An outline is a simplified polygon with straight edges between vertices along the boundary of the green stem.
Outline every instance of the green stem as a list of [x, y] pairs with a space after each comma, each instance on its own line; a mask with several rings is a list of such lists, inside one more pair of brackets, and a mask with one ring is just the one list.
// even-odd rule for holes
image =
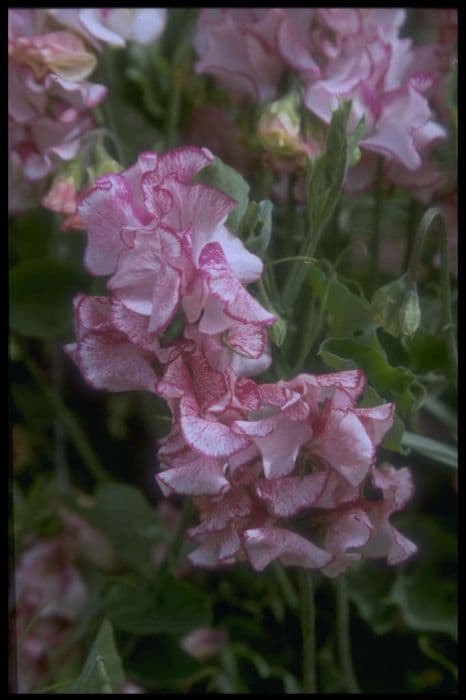
[[383, 182], [382, 177], [383, 157], [379, 156], [374, 191], [374, 200], [372, 226], [372, 236], [370, 242], [370, 289], [372, 293], [378, 287], [379, 279], [380, 236], [381, 232], [381, 217], [383, 197]]
[[274, 561], [272, 564], [272, 568], [285, 600], [290, 609], [296, 609], [298, 606], [298, 598], [290, 580], [282, 564], [278, 561]]
[[[65, 431], [61, 415], [57, 412], [54, 422], [54, 456], [56, 475], [57, 488], [59, 493], [63, 494], [70, 490], [70, 482], [66, 459]], [[56, 400], [61, 402], [63, 393], [63, 351], [59, 344], [54, 343], [52, 349], [52, 376], [53, 388]]]
[[113, 96], [115, 87], [113, 79], [113, 60], [112, 49], [107, 48], [103, 51], [102, 62], [104, 78], [103, 83], [109, 86], [108, 94], [103, 104], [103, 108], [106, 121], [112, 136], [112, 141], [115, 147], [117, 160], [122, 166], [126, 166], [125, 153], [123, 145], [119, 137], [114, 109], [114, 100]]
[[314, 593], [313, 587], [312, 572], [308, 569], [300, 569], [298, 575], [300, 598], [301, 627], [302, 637], [302, 662], [303, 692], [307, 694], [316, 694], [316, 671], [315, 667], [316, 659], [315, 618]]
[[448, 240], [445, 222], [440, 210], [436, 208], [430, 208], [423, 216], [417, 230], [407, 270], [408, 279], [412, 284], [416, 282], [425, 238], [435, 220], [439, 226], [441, 263], [440, 274], [441, 294], [443, 314], [443, 326], [442, 330], [446, 335], [449, 359], [453, 375], [453, 380], [457, 388], [458, 366], [458, 358], [456, 340], [455, 325], [453, 321], [448, 254]]
[[341, 575], [336, 582], [336, 602], [338, 650], [340, 665], [349, 694], [355, 694], [360, 693], [354, 672], [351, 655], [350, 619], [346, 580], [345, 576]]
[[98, 482], [106, 481], [110, 478], [87, 439], [85, 433], [76, 419], [64, 404], [60, 397], [47, 384], [38, 365], [27, 355], [23, 347], [22, 359], [27, 368], [46, 400], [60, 417], [65, 430], [81, 457], [86, 466]]

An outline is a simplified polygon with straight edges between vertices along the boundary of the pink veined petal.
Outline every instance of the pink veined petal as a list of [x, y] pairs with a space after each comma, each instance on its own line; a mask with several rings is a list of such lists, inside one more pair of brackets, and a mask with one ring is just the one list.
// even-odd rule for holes
[[322, 491], [314, 505], [316, 508], [329, 509], [334, 509], [344, 504], [350, 503], [358, 500], [360, 496], [360, 487], [351, 486], [346, 479], [333, 469], [329, 469], [326, 482]]
[[154, 353], [161, 362], [163, 353], [155, 334], [149, 332], [147, 316], [133, 312], [126, 307], [116, 298], [112, 298], [110, 304], [110, 320], [115, 327], [127, 336], [129, 340], [144, 351]]
[[187, 392], [192, 394], [193, 390], [193, 384], [191, 375], [181, 356], [179, 355], [169, 362], [165, 368], [165, 372], [162, 378], [156, 383], [156, 390], [159, 395], [166, 399], [175, 398], [181, 398]]
[[331, 555], [319, 548], [303, 537], [283, 528], [271, 527], [245, 530], [243, 545], [252, 566], [256, 571], [261, 571], [272, 561], [278, 558], [286, 566], [299, 566], [305, 568], [320, 568], [326, 565], [331, 559]]
[[320, 70], [307, 49], [295, 32], [292, 23], [285, 16], [278, 28], [277, 37], [277, 42], [280, 53], [284, 61], [290, 65], [296, 70], [301, 71], [314, 78], [320, 77]]
[[182, 249], [179, 239], [175, 234], [167, 229], [158, 228], [149, 234], [144, 233], [135, 235], [133, 248], [123, 251], [119, 257], [117, 269], [108, 284], [108, 288], [117, 296], [128, 309], [150, 317], [148, 329], [151, 332], [159, 332], [167, 326], [175, 313], [180, 301], [181, 272], [172, 266], [179, 262]]
[[[292, 421], [285, 416], [280, 414], [272, 418], [254, 423], [245, 421], [235, 421], [234, 426], [235, 432], [242, 434], [250, 434], [252, 439], [258, 447], [262, 457], [265, 476], [270, 479], [274, 479], [287, 475], [293, 470], [299, 450], [311, 437], [311, 427], [305, 423]], [[257, 436], [258, 431], [263, 431], [270, 426], [270, 432], [263, 437]], [[253, 437], [254, 431], [256, 435]]]
[[168, 265], [166, 265], [162, 274], [158, 275], [154, 280], [152, 309], [148, 329], [151, 332], [159, 333], [165, 329], [173, 318], [178, 308], [180, 300], [180, 287], [181, 283], [179, 271], [172, 268]]
[[389, 121], [379, 125], [374, 136], [362, 139], [360, 142], [360, 146], [368, 150], [383, 154], [395, 159], [410, 170], [414, 170], [421, 166], [422, 161], [413, 143], [413, 139], [408, 133], [405, 127], [393, 121]]
[[369, 437], [362, 424], [354, 413], [332, 409], [326, 424], [323, 433], [314, 438], [310, 446], [312, 452], [322, 458], [332, 467], [345, 477], [351, 485], [358, 486], [366, 475], [375, 459], [375, 449]]
[[396, 469], [390, 465], [380, 465], [380, 468], [373, 468], [373, 485], [383, 491], [385, 501], [390, 505], [390, 513], [402, 509], [413, 496], [414, 488], [411, 471], [406, 467], [400, 469]]
[[368, 541], [373, 530], [373, 526], [367, 514], [360, 508], [356, 508], [336, 515], [332, 520], [327, 530], [325, 540], [325, 547], [329, 552], [337, 554], [345, 551], [350, 548], [358, 548], [364, 546]]
[[241, 546], [241, 541], [233, 528], [229, 528], [219, 533], [214, 533], [208, 536], [204, 542], [195, 550], [187, 556], [193, 565], [209, 569], [234, 563], [235, 557]]
[[231, 490], [222, 497], [209, 515], [199, 525], [189, 529], [188, 533], [190, 537], [195, 538], [205, 534], [222, 531], [233, 521], [243, 519], [251, 514], [253, 507], [252, 501], [246, 490], [241, 488]]
[[353, 410], [363, 425], [372, 443], [375, 447], [379, 445], [393, 424], [395, 407], [393, 403], [388, 403], [370, 408], [357, 408]]
[[140, 390], [155, 391], [156, 376], [149, 363], [145, 360], [137, 349], [118, 332], [108, 331], [104, 333], [90, 332], [79, 340], [76, 350], [72, 350], [72, 356], [87, 381], [96, 388], [114, 391], [133, 391]]
[[[170, 193], [173, 203], [172, 210], [166, 220], [169, 225], [177, 229], [184, 229], [189, 225], [192, 229], [193, 260], [195, 264], [204, 245], [212, 240], [213, 235], [217, 228], [223, 224], [231, 210], [236, 206], [237, 202], [226, 194], [214, 188], [201, 184], [195, 184], [191, 185], [181, 181], [176, 175], [167, 175], [159, 185]], [[147, 198], [150, 194], [149, 182], [157, 182], [159, 175], [157, 169], [154, 173], [147, 173], [146, 178], [150, 178], [147, 185]]]
[[265, 325], [269, 325], [275, 321], [276, 317], [265, 309], [252, 297], [248, 293], [234, 276], [222, 250], [221, 246], [217, 243], [209, 243], [203, 249], [199, 259], [199, 266], [208, 276], [210, 292], [223, 304], [225, 313], [236, 320], [255, 323]]
[[157, 481], [164, 495], [167, 496], [173, 493], [187, 495], [215, 495], [223, 493], [230, 488], [229, 482], [224, 475], [223, 470], [220, 463], [216, 460], [203, 457], [198, 457], [195, 461], [179, 467], [167, 469], [156, 476]]
[[107, 275], [113, 273], [116, 267], [119, 254], [125, 248], [120, 236], [121, 229], [126, 226], [137, 226], [143, 223], [133, 205], [131, 192], [129, 186], [122, 176], [112, 174], [98, 179], [95, 184], [78, 203], [77, 210], [88, 229], [88, 242], [85, 254], [85, 263], [90, 272], [97, 275]]
[[199, 407], [192, 396], [185, 394], [182, 398], [180, 404], [180, 426], [187, 443], [198, 452], [208, 457], [226, 457], [248, 446], [249, 440], [234, 433], [231, 428], [221, 423], [217, 420], [209, 420], [201, 417]]
[[209, 149], [192, 146], [183, 146], [159, 155], [154, 169], [160, 182], [167, 176], [174, 176], [182, 183], [190, 183], [196, 174], [214, 160], [214, 156]]
[[266, 505], [271, 514], [277, 517], [292, 517], [303, 508], [310, 508], [316, 504], [328, 480], [328, 474], [321, 472], [300, 476], [290, 476], [274, 479], [262, 479], [257, 481], [255, 488], [257, 495]]
[[394, 528], [392, 528], [392, 544], [388, 553], [387, 560], [390, 565], [395, 565], [405, 560], [416, 553], [418, 549], [417, 545], [411, 541]]
[[244, 324], [238, 323], [230, 327], [226, 334], [226, 340], [229, 346], [238, 353], [249, 358], [256, 359], [260, 358], [264, 351], [267, 337], [267, 333], [265, 329], [252, 324]]

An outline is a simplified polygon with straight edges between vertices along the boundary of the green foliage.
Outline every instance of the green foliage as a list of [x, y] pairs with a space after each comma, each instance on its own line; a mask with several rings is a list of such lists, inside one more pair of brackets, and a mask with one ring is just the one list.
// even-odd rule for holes
[[68, 692], [72, 694], [88, 694], [95, 693], [99, 694], [118, 693], [125, 680], [120, 658], [115, 644], [112, 627], [108, 620], [104, 620], [90, 651], [79, 679], [73, 684]]
[[134, 680], [149, 691], [156, 691], [165, 690], [180, 691], [190, 685], [190, 679], [200, 670], [200, 664], [185, 653], [180, 646], [178, 639], [167, 634], [158, 634], [160, 635], [143, 637], [138, 639], [127, 662], [128, 672]]
[[226, 226], [236, 233], [248, 206], [250, 186], [238, 172], [224, 163], [218, 158], [217, 158], [200, 172], [194, 179], [195, 182], [199, 182], [218, 189], [237, 201], [237, 205], [230, 213], [226, 222]]
[[387, 332], [396, 337], [403, 335], [412, 336], [419, 328], [421, 317], [421, 312], [416, 285], [410, 282], [406, 273], [399, 278], [376, 290], [372, 300], [374, 318], [378, 324], [384, 328]]
[[419, 545], [419, 552], [407, 569], [399, 569], [392, 593], [393, 600], [398, 604], [408, 626], [413, 630], [446, 633], [456, 640], [458, 635], [456, 570], [457, 566], [457, 546], [454, 534], [443, 529], [431, 519], [418, 517], [409, 523], [409, 528], [413, 538]]
[[85, 517], [96, 527], [107, 535], [119, 559], [146, 575], [150, 575], [154, 567], [152, 553], [154, 549], [167, 535], [156, 513], [139, 490], [132, 486], [112, 482], [103, 484], [96, 492], [94, 505], [85, 511]]
[[251, 201], [244, 214], [239, 225], [238, 234], [245, 242], [246, 247], [252, 252], [262, 257], [270, 244], [272, 228], [272, 215], [273, 205], [270, 200], [264, 200], [259, 202]]
[[423, 388], [412, 371], [406, 367], [391, 365], [377, 335], [377, 323], [374, 318], [371, 306], [367, 300], [353, 292], [334, 276], [328, 280], [326, 274], [317, 266], [312, 266], [308, 274], [308, 281], [314, 293], [323, 299], [325, 294], [325, 309], [329, 336], [320, 345], [319, 354], [324, 362], [330, 367], [337, 370], [361, 367], [367, 374], [369, 382], [385, 400], [394, 400], [401, 414], [405, 414], [419, 406], [425, 396]]
[[351, 107], [351, 102], [343, 102], [340, 108], [333, 112], [327, 137], [325, 153], [312, 162], [308, 191], [308, 210], [309, 226], [313, 237], [318, 236], [329, 220], [339, 199], [350, 158], [350, 153], [354, 152], [354, 143], [348, 144], [347, 133], [347, 128]]
[[10, 305], [10, 323], [12, 329], [26, 336], [42, 339], [60, 338], [65, 339], [72, 334], [72, 297], [85, 285], [86, 275], [72, 263], [44, 257], [37, 260], [27, 260], [14, 267], [10, 272], [9, 283]]
[[211, 621], [211, 612], [209, 599], [200, 589], [176, 579], [166, 571], [161, 571], [148, 581], [132, 575], [126, 575], [112, 579], [105, 594], [104, 605], [106, 613], [115, 626], [124, 631], [143, 636], [163, 633], [182, 634], [196, 627], [208, 626]]

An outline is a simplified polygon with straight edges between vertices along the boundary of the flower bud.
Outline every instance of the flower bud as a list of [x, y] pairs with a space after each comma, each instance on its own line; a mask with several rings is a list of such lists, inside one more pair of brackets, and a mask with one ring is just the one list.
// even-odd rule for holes
[[416, 286], [410, 289], [403, 300], [399, 313], [399, 319], [401, 334], [411, 336], [416, 332], [419, 327], [421, 319], [421, 311]]
[[372, 300], [373, 317], [375, 321], [394, 337], [405, 335], [413, 335], [419, 327], [421, 315], [416, 285], [409, 282], [406, 273], [399, 278], [381, 287], [376, 291]]
[[278, 317], [276, 322], [271, 326], [270, 331], [270, 336], [272, 341], [277, 347], [281, 347], [283, 345], [287, 332], [287, 325], [285, 321], [280, 317]]
[[279, 157], [294, 156], [307, 151], [300, 139], [300, 118], [298, 113], [299, 99], [296, 92], [291, 92], [283, 98], [270, 103], [263, 110], [258, 123], [258, 137], [260, 145], [272, 154]]
[[116, 160], [112, 158], [101, 144], [97, 144], [94, 150], [95, 164], [94, 166], [88, 168], [88, 172], [91, 180], [93, 182], [99, 177], [108, 173], [120, 172], [123, 168]]
[[180, 640], [180, 645], [184, 651], [192, 657], [200, 661], [205, 660], [222, 651], [228, 642], [228, 637], [225, 631], [212, 628], [197, 628], [186, 635]]

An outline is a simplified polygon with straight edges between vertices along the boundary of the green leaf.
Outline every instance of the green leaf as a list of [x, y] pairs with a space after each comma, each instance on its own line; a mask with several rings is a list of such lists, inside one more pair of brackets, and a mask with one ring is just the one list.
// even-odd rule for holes
[[264, 200], [258, 203], [251, 201], [239, 225], [238, 235], [243, 239], [247, 248], [252, 252], [262, 256], [268, 247], [270, 242], [272, 227], [272, 215], [273, 205], [270, 200]]
[[374, 317], [378, 325], [382, 326], [391, 335], [397, 337], [401, 335], [412, 336], [418, 330], [421, 319], [421, 313], [416, 284], [409, 281], [406, 273], [399, 278], [377, 289], [372, 300], [372, 306]]
[[345, 101], [333, 114], [328, 133], [325, 153], [317, 158], [312, 164], [311, 173], [309, 181], [308, 212], [310, 228], [314, 237], [318, 236], [325, 226], [332, 214], [340, 195], [348, 166], [348, 153], [347, 126], [352, 102]]
[[105, 483], [97, 490], [93, 507], [85, 510], [85, 517], [96, 527], [104, 532], [108, 537], [118, 557], [134, 568], [146, 574], [153, 570], [152, 553], [155, 546], [167, 537], [166, 533], [154, 510], [142, 494], [133, 486], [115, 483]]
[[433, 460], [458, 470], [458, 450], [454, 447], [426, 437], [409, 432], [405, 432], [402, 439], [403, 445]]
[[104, 620], [85, 663], [82, 673], [69, 691], [70, 694], [117, 693], [123, 684], [125, 679], [119, 655], [115, 645], [112, 627], [108, 620]]
[[407, 570], [403, 568], [398, 571], [398, 576], [393, 589], [392, 598], [399, 606], [406, 622], [412, 629], [419, 631], [442, 632], [449, 635], [456, 640], [458, 635], [456, 570], [457, 566], [457, 542], [454, 534], [446, 531], [430, 519], [417, 517], [411, 520], [408, 527], [410, 536], [419, 546], [419, 551]]
[[10, 243], [12, 249], [20, 260], [33, 259], [52, 255], [54, 251], [54, 237], [53, 233], [56, 225], [54, 219], [54, 214], [43, 207], [39, 207], [29, 211], [22, 215], [15, 217], [13, 225], [12, 236]]
[[104, 605], [108, 616], [117, 628], [142, 636], [163, 633], [182, 634], [196, 627], [209, 626], [212, 615], [209, 600], [205, 594], [193, 586], [177, 579], [164, 571], [151, 580], [143, 580], [133, 575], [115, 578], [110, 584], [105, 596]]
[[366, 331], [371, 331], [375, 329], [376, 325], [374, 320], [370, 303], [363, 297], [352, 292], [335, 274], [328, 281], [328, 275], [317, 265], [311, 265], [309, 269], [307, 279], [309, 285], [315, 294], [323, 301], [327, 289], [327, 296], [325, 302], [325, 309], [329, 335], [342, 336], [360, 335]]
[[86, 282], [86, 275], [83, 271], [70, 263], [50, 258], [43, 258], [36, 260], [28, 260], [11, 269], [9, 281], [10, 305], [10, 323], [12, 329], [26, 336], [43, 339], [56, 338], [65, 338], [72, 334], [72, 298]]
[[225, 225], [231, 230], [235, 232], [237, 231], [241, 220], [245, 213], [249, 202], [249, 192], [250, 188], [248, 184], [240, 174], [235, 170], [221, 161], [217, 158], [205, 168], [194, 178], [194, 182], [199, 182], [218, 189], [237, 201], [237, 206], [230, 212]]
[[393, 629], [399, 615], [397, 606], [391, 598], [391, 591], [394, 581], [394, 571], [387, 568], [385, 562], [366, 561], [356, 562], [351, 566], [346, 575], [347, 579], [349, 597], [356, 606], [361, 618], [367, 622], [376, 634], [384, 634]]
[[181, 690], [189, 680], [201, 668], [200, 664], [185, 653], [180, 646], [178, 640], [167, 634], [147, 637], [138, 639], [126, 664], [128, 672], [132, 679], [149, 691], [154, 691], [167, 689], [174, 690]]

